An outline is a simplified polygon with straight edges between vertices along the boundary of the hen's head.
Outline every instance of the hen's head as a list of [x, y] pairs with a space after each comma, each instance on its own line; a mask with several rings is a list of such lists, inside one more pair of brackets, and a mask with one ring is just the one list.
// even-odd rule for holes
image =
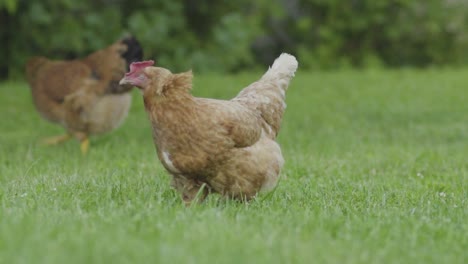
[[165, 95], [170, 91], [189, 91], [192, 86], [192, 80], [193, 76], [191, 71], [183, 73], [175, 74], [172, 73], [167, 69], [159, 67], [154, 67], [154, 61], [150, 60], [149, 61], [135, 62], [130, 65], [130, 71], [120, 80], [120, 85], [125, 86], [134, 86], [146, 93], [150, 93], [158, 96]]

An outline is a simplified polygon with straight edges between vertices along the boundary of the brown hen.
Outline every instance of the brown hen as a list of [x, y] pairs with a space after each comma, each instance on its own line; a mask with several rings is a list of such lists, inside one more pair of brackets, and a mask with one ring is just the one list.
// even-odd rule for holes
[[127, 37], [101, 50], [97, 51], [82, 59], [63, 61], [53, 60], [43, 57], [34, 57], [28, 60], [26, 67], [26, 76], [31, 89], [34, 104], [41, 116], [50, 121], [61, 125], [66, 129], [67, 134], [43, 140], [47, 144], [55, 144], [74, 137], [81, 141], [81, 149], [83, 153], [87, 152], [89, 144], [88, 135], [108, 132], [118, 127], [126, 117], [131, 104], [131, 98], [130, 89], [126, 89], [119, 85], [119, 80], [124, 76], [129, 64], [142, 59], [142, 48], [136, 39], [132, 37]]
[[145, 107], [153, 127], [153, 137], [159, 159], [173, 177], [172, 184], [182, 195], [184, 201], [188, 204], [197, 197], [202, 201], [209, 192], [217, 192], [227, 197], [242, 200], [252, 199], [258, 192], [272, 190], [276, 185], [284, 162], [280, 147], [275, 140], [278, 134], [285, 107], [285, 93], [298, 65], [297, 60], [289, 54], [283, 54], [277, 58], [272, 66], [261, 79], [245, 88], [234, 98], [228, 101], [193, 97], [190, 92], [192, 85], [192, 72], [174, 74], [165, 68], [152, 67], [153, 61], [134, 63], [130, 66], [130, 72], [119, 82], [123, 87], [136, 86], [142, 90]]

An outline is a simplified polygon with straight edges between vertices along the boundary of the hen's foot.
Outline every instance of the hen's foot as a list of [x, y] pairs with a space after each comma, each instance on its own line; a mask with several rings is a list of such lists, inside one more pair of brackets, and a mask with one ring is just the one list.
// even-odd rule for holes
[[87, 137], [82, 140], [81, 141], [80, 148], [83, 155], [84, 155], [88, 152], [89, 148], [89, 140]]
[[182, 194], [182, 199], [184, 203], [187, 207], [194, 203], [199, 203], [203, 201], [207, 196], [210, 192], [210, 187], [205, 183], [186, 177], [182, 175], [175, 175], [172, 179], [171, 185], [178, 191]]
[[190, 207], [193, 203], [199, 203], [203, 202], [206, 198], [210, 191], [208, 187], [204, 182], [201, 186], [197, 186], [193, 188], [188, 190], [184, 190], [182, 194], [182, 198], [186, 207]]

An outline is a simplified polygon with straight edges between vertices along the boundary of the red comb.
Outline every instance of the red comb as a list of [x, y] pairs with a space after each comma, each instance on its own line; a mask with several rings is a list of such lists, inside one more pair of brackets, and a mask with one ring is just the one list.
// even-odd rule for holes
[[136, 71], [138, 71], [147, 67], [154, 65], [154, 61], [153, 60], [149, 60], [147, 61], [135, 62], [131, 63], [130, 67], [130, 71], [125, 75], [130, 75], [132, 73]]

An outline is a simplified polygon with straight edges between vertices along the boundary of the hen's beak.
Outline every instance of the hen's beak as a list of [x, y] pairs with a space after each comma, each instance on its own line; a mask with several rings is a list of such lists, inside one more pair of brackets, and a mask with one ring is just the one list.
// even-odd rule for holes
[[128, 79], [125, 77], [121, 79], [119, 83], [120, 87], [124, 88], [125, 90], [129, 90], [133, 88], [135, 85], [132, 81], [131, 79]]
[[133, 85], [130, 80], [127, 80], [125, 76], [124, 78], [121, 79], [119, 83], [119, 85], [124, 86], [132, 85], [133, 87]]

